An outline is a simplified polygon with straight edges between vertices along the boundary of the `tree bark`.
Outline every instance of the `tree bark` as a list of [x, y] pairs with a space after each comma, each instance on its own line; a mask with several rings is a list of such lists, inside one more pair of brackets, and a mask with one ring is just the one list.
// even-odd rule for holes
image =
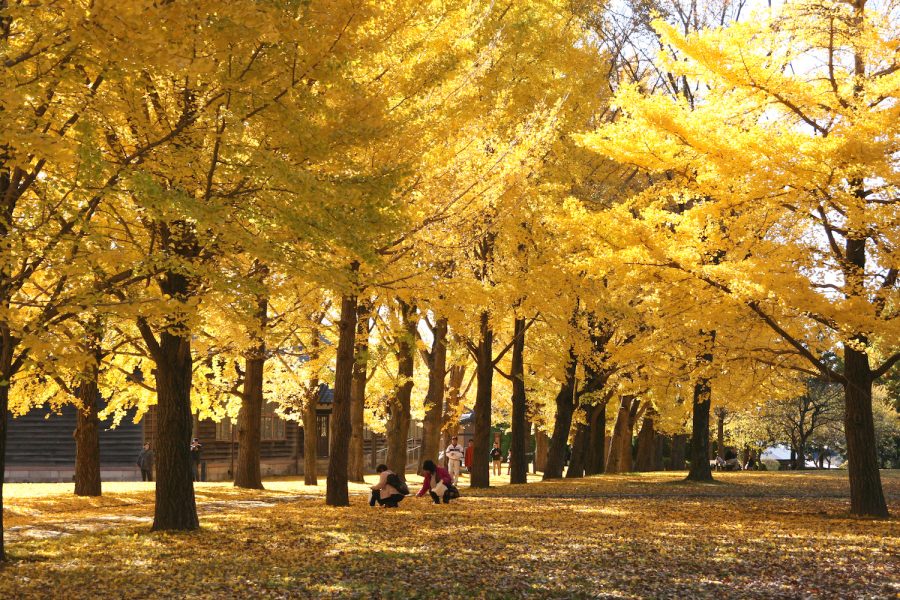
[[676, 434], [672, 439], [669, 470], [684, 470], [686, 467], [685, 461], [686, 455], [686, 448], [687, 434]]
[[489, 312], [483, 311], [480, 317], [480, 337], [476, 354], [477, 358], [476, 373], [477, 385], [474, 411], [473, 454], [473, 461], [470, 486], [474, 488], [486, 488], [490, 486], [489, 453], [491, 446], [490, 434], [491, 426], [491, 403], [493, 372], [493, 332], [489, 326]]
[[76, 446], [75, 469], [75, 495], [82, 496], [101, 496], [100, 449], [98, 407], [99, 390], [98, 385], [99, 363], [99, 349], [95, 348], [95, 362], [87, 369], [86, 378], [78, 385], [77, 394], [79, 402], [77, 413], [77, 420], [74, 435]]
[[585, 470], [585, 463], [587, 451], [587, 445], [590, 434], [588, 425], [577, 421], [573, 426], [575, 431], [573, 440], [571, 456], [566, 474], [566, 478], [580, 478], [584, 476]]
[[662, 435], [657, 432], [653, 465], [653, 471], [664, 471], [664, 452], [667, 436]]
[[709, 428], [711, 393], [709, 379], [701, 378], [696, 383], [694, 387], [692, 431], [691, 462], [687, 480], [704, 482], [713, 481], [712, 473], [709, 464]]
[[524, 318], [516, 318], [514, 322], [514, 335], [512, 348], [511, 365], [512, 394], [511, 401], [512, 407], [510, 456], [511, 464], [510, 483], [515, 484], [527, 483], [526, 445], [531, 425], [527, 421], [527, 404], [526, 389], [524, 379], [524, 355], [526, 323]]
[[717, 443], [716, 454], [719, 459], [724, 460], [725, 458], [724, 435], [724, 431], [725, 419], [727, 415], [727, 410], [723, 407], [718, 407], [715, 412], [717, 419]]
[[364, 427], [365, 395], [368, 368], [369, 306], [362, 304], [357, 309], [355, 357], [352, 377], [350, 418], [351, 432], [349, 447], [349, 456], [348, 475], [350, 480], [356, 482], [364, 482], [365, 463], [364, 450]]
[[[342, 297], [336, 365], [334, 397], [332, 408], [328, 471], [326, 481], [326, 504], [330, 506], [349, 506], [348, 473], [348, 465], [350, 426], [350, 400], [354, 359], [355, 331], [357, 304], [357, 296], [344, 293]], [[355, 262], [351, 268], [354, 276], [359, 267]]]
[[575, 379], [577, 366], [577, 358], [573, 349], [570, 349], [566, 372], [565, 380], [555, 400], [556, 408], [556, 415], [553, 432], [550, 440], [543, 480], [562, 478], [567, 446], [573, 417], [577, 402], [575, 387], [576, 383]]
[[304, 435], [304, 485], [317, 485], [318, 466], [317, 447], [317, 402], [319, 395], [319, 386], [318, 377], [313, 377], [309, 384], [302, 415]]
[[423, 422], [423, 432], [422, 451], [419, 466], [419, 473], [424, 460], [431, 460], [437, 463], [440, 450], [441, 440], [444, 418], [444, 403], [445, 381], [447, 372], [446, 361], [447, 354], [446, 339], [448, 328], [447, 319], [438, 319], [433, 330], [433, 339], [431, 351], [426, 353], [426, 357], [429, 371], [428, 387], [425, 400], [425, 412]]
[[234, 486], [251, 489], [263, 489], [261, 478], [261, 422], [264, 399], [264, 373], [266, 349], [264, 334], [267, 324], [268, 298], [259, 296], [257, 303], [256, 321], [261, 330], [255, 337], [255, 345], [245, 356], [245, 369], [242, 395], [237, 425], [238, 433], [238, 453], [234, 476]]
[[889, 514], [882, 487], [878, 465], [872, 406], [872, 389], [873, 379], [867, 354], [854, 349], [848, 344], [844, 345], [845, 377], [847, 381], [845, 388], [845, 433], [846, 437], [851, 498], [851, 515], [887, 518]]
[[193, 477], [189, 450], [193, 424], [190, 398], [192, 374], [192, 362], [189, 333], [179, 336], [164, 330], [160, 335], [161, 360], [156, 362], [157, 410], [157, 424], [154, 448], [157, 468], [156, 489], [156, 500], [153, 530], [192, 530], [199, 528], [193, 485]]
[[[5, 469], [5, 454], [7, 439], [7, 431], [9, 415], [9, 384], [0, 385], [0, 562], [6, 561], [3, 516], [3, 488]], [[12, 351], [11, 345], [5, 339], [0, 350], [0, 369], [4, 375], [11, 375], [10, 367]], [[6, 331], [2, 337], [7, 338]], [[9, 378], [4, 380], [8, 382]]]
[[606, 422], [606, 403], [591, 405], [588, 419], [590, 420], [588, 450], [585, 471], [586, 475], [596, 475], [604, 472], [605, 468]]
[[632, 406], [635, 401], [634, 395], [626, 395], [621, 398], [621, 403], [614, 426], [605, 472], [609, 474], [617, 474], [631, 471], [632, 466], [631, 455], [631, 445], [632, 429], [630, 423]]
[[416, 324], [413, 315], [414, 309], [399, 299], [402, 333], [399, 337], [397, 347], [398, 379], [401, 383], [389, 401], [388, 409], [387, 432], [387, 454], [386, 463], [389, 469], [404, 479], [408, 460], [408, 438], [411, 419], [411, 394], [413, 385]]
[[637, 444], [637, 455], [635, 467], [635, 471], [640, 472], [649, 472], [654, 470], [657, 443], [657, 435], [655, 429], [653, 416], [648, 414], [644, 418], [638, 437]]
[[543, 430], [536, 428], [535, 439], [535, 471], [545, 472], [549, 448], [549, 438]]

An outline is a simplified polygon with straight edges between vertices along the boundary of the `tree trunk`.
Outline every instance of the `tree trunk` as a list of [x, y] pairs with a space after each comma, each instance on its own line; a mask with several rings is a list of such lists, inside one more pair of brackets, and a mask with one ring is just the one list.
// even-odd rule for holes
[[403, 331], [398, 340], [397, 352], [398, 370], [398, 381], [402, 382], [389, 401], [388, 410], [388, 418], [386, 426], [388, 439], [386, 464], [391, 471], [404, 479], [408, 460], [408, 440], [411, 417], [411, 394], [413, 385], [415, 344], [417, 327], [413, 315], [414, 309], [399, 299], [401, 325]]
[[193, 424], [190, 398], [192, 373], [192, 361], [190, 345], [190, 333], [181, 332], [181, 337], [167, 331], [160, 333], [160, 360], [156, 362], [157, 416], [156, 437], [154, 447], [157, 468], [156, 489], [156, 500], [153, 530], [191, 530], [199, 528], [193, 485], [193, 475], [189, 451]]
[[717, 457], [722, 460], [725, 460], [724, 431], [725, 420], [727, 413], [726, 409], [723, 406], [716, 409], [715, 413], [717, 417]]
[[[6, 561], [3, 516], [3, 488], [5, 469], [5, 455], [9, 414], [9, 385], [0, 385], [0, 562]], [[0, 348], [0, 358], [3, 376], [11, 375], [10, 365], [12, 352], [11, 345], [5, 339]], [[8, 338], [5, 331], [3, 338]]]
[[319, 385], [318, 378], [314, 377], [310, 382], [302, 414], [304, 435], [304, 485], [317, 485], [318, 466], [317, 453], [317, 402], [319, 395]]
[[96, 361], [89, 367], [86, 379], [80, 383], [77, 389], [77, 395], [79, 402], [76, 427], [74, 435], [76, 445], [75, 468], [75, 495], [82, 496], [101, 496], [100, 451], [98, 407], [99, 390], [98, 385], [99, 363], [100, 357], [98, 348], [95, 354]]
[[571, 456], [566, 474], [566, 478], [580, 478], [584, 476], [588, 441], [590, 434], [588, 425], [577, 421], [574, 425], [575, 433], [574, 432]]
[[606, 403], [604, 403], [592, 405], [588, 416], [590, 424], [587, 457], [585, 467], [585, 471], [586, 475], [595, 475], [605, 472], [606, 416]]
[[550, 441], [548, 435], [542, 430], [536, 427], [535, 440], [535, 463], [534, 461], [535, 470], [545, 474], [546, 471], [546, 467]]
[[255, 316], [261, 332], [256, 336], [255, 345], [245, 356], [245, 368], [243, 389], [237, 425], [238, 431], [238, 453], [234, 476], [234, 486], [251, 489], [263, 489], [261, 478], [261, 422], [264, 399], [264, 373], [266, 349], [264, 337], [267, 321], [268, 301], [266, 297], [259, 297]]
[[637, 455], [635, 467], [635, 471], [640, 472], [649, 472], [654, 470], [657, 443], [657, 435], [654, 426], [654, 421], [652, 415], [648, 415], [644, 418], [642, 426], [638, 435], [637, 446]]
[[697, 381], [694, 388], [692, 430], [691, 465], [686, 480], [704, 482], [713, 481], [712, 473], [709, 464], [709, 428], [711, 393], [711, 387], [708, 379], [702, 378]]
[[355, 357], [352, 377], [350, 418], [351, 432], [349, 447], [349, 456], [348, 475], [350, 480], [356, 482], [364, 482], [365, 463], [364, 450], [364, 426], [365, 394], [368, 367], [369, 305], [360, 304], [357, 311]]
[[480, 338], [477, 350], [477, 382], [476, 399], [474, 408], [473, 461], [470, 486], [474, 488], [488, 488], [490, 483], [489, 454], [491, 446], [490, 434], [491, 426], [491, 404], [493, 369], [493, 334], [489, 324], [489, 315], [486, 311], [481, 313], [480, 320]]
[[686, 467], [685, 461], [686, 455], [686, 448], [687, 434], [676, 434], [672, 439], [669, 470], [684, 470]]
[[556, 415], [553, 432], [550, 440], [543, 480], [562, 478], [569, 435], [574, 412], [577, 404], [575, 387], [576, 383], [575, 379], [577, 366], [577, 358], [573, 349], [570, 349], [568, 362], [566, 368], [566, 377], [555, 400], [556, 408]]
[[605, 472], [609, 474], [616, 474], [630, 472], [632, 467], [631, 454], [631, 445], [632, 429], [630, 425], [630, 418], [631, 409], [635, 399], [633, 395], [626, 395], [622, 397], [620, 406], [614, 426]]
[[526, 389], [524, 379], [524, 355], [526, 323], [524, 318], [517, 318], [514, 322], [514, 335], [511, 361], [512, 395], [511, 399], [512, 409], [510, 457], [511, 463], [510, 483], [515, 484], [527, 483], [526, 444], [531, 425], [527, 422], [527, 406]]
[[805, 469], [806, 457], [806, 439], [799, 436], [796, 448], [795, 469], [801, 470]]
[[[355, 295], [344, 294], [342, 297], [336, 365], [334, 397], [332, 405], [328, 471], [326, 481], [326, 504], [330, 506], [349, 506], [348, 473], [348, 465], [350, 426], [350, 399], [354, 364], [355, 326], [357, 319], [357, 299]], [[358, 264], [354, 263], [352, 269], [353, 275], [358, 269]]]
[[263, 391], [264, 347], [258, 346], [253, 353], [245, 358], [245, 368], [243, 392], [237, 421], [238, 451], [234, 475], [234, 486], [251, 489], [263, 489], [260, 461], [261, 453], [261, 423], [263, 400]]
[[78, 403], [77, 420], [74, 435], [76, 447], [75, 468], [75, 494], [79, 496], [101, 496], [100, 450], [98, 404], [100, 397], [98, 380], [99, 366], [104, 356], [101, 347], [102, 325], [97, 318], [87, 328], [87, 342], [84, 349], [92, 355], [93, 361], [85, 371], [76, 391]]
[[667, 436], [662, 435], [657, 432], [653, 465], [653, 471], [664, 471], [664, 452], [667, 439]]
[[444, 403], [445, 379], [447, 371], [446, 362], [447, 351], [446, 344], [446, 338], [448, 330], [448, 324], [446, 319], [438, 319], [433, 331], [434, 336], [431, 351], [427, 353], [427, 360], [429, 371], [428, 387], [425, 400], [425, 412], [423, 422], [423, 432], [422, 451], [419, 466], [420, 473], [422, 464], [426, 460], [431, 460], [437, 463], [440, 449], [444, 417]]
[[[885, 518], [889, 516], [880, 478], [876, 448], [872, 407], [872, 387], [873, 381], [868, 355], [853, 348], [848, 343], [844, 347], [845, 375], [847, 382], [845, 388], [845, 426], [851, 498], [851, 514], [859, 516], [868, 516]], [[854, 340], [861, 343], [866, 340]]]

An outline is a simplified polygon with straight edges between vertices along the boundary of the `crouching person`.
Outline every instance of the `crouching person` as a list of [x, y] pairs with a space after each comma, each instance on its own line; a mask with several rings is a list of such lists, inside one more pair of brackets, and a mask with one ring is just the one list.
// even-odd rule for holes
[[417, 496], [422, 497], [427, 491], [435, 504], [444, 503], [449, 503], [450, 499], [459, 497], [459, 492], [452, 482], [452, 475], [445, 469], [436, 465], [432, 460], [425, 460], [422, 467], [424, 481], [422, 487]]
[[379, 475], [379, 482], [371, 487], [372, 493], [370, 501], [370, 506], [375, 506], [376, 502], [382, 506], [395, 509], [409, 492], [408, 488], [404, 482], [384, 464], [381, 464], [376, 467], [376, 471]]

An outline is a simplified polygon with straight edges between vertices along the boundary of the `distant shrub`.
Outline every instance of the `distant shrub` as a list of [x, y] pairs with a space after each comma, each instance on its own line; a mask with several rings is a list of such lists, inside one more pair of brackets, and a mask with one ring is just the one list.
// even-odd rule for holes
[[776, 471], [780, 470], [780, 463], [776, 460], [769, 459], [761, 461], [761, 465], [763, 470], [772, 471]]

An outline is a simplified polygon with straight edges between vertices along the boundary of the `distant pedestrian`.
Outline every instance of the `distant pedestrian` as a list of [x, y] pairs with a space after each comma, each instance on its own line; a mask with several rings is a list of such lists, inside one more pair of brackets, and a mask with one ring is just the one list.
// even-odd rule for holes
[[144, 445], [137, 458], [136, 464], [139, 466], [141, 473], [142, 481], [153, 481], [152, 474], [154, 455], [149, 442], [144, 444]]
[[371, 487], [372, 493], [370, 501], [370, 506], [375, 506], [376, 502], [382, 506], [390, 508], [396, 508], [409, 492], [408, 487], [394, 472], [390, 471], [386, 465], [381, 464], [376, 467], [376, 471], [379, 475], [379, 482]]
[[464, 465], [468, 473], [471, 473], [472, 469], [473, 460], [474, 454], [474, 442], [470, 439], [467, 444], [465, 451]]
[[442, 467], [436, 466], [434, 462], [430, 460], [426, 460], [422, 466], [423, 484], [416, 497], [424, 496], [425, 492], [429, 493], [432, 499], [435, 504], [448, 503], [450, 499], [459, 497], [458, 489], [452, 484], [452, 477], [448, 471]]
[[495, 442], [493, 447], [490, 452], [490, 457], [492, 461], [493, 467], [493, 474], [498, 476], [501, 475], [502, 454], [499, 442]]
[[201, 481], [201, 459], [202, 445], [199, 440], [199, 438], [193, 438], [190, 447], [190, 459], [192, 478], [193, 481], [197, 482]]
[[448, 469], [453, 479], [453, 483], [457, 483], [460, 474], [461, 466], [464, 456], [464, 452], [463, 447], [458, 444], [458, 436], [452, 436], [450, 446], [449, 444], [445, 451], [445, 455], [448, 460]]

